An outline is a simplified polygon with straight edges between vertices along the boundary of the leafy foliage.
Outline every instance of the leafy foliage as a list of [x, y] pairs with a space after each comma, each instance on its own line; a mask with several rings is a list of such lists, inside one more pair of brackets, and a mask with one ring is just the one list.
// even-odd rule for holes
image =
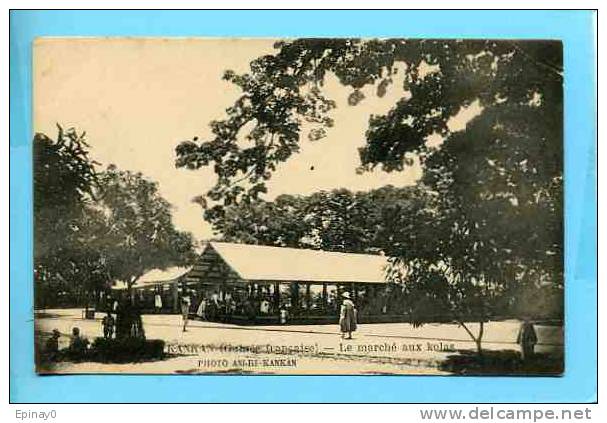
[[99, 286], [102, 277], [98, 264], [87, 248], [89, 224], [85, 218], [87, 205], [92, 201], [92, 194], [97, 182], [97, 177], [94, 166], [95, 162], [89, 159], [85, 133], [78, 134], [73, 127], [65, 131], [59, 124], [57, 139], [53, 140], [46, 135], [39, 133], [34, 136], [33, 145], [34, 179], [34, 273], [36, 284], [36, 298], [39, 305], [45, 297], [51, 297], [59, 291], [70, 291], [79, 296], [84, 295], [84, 291]]
[[[228, 71], [224, 77], [242, 89], [242, 95], [227, 112], [226, 120], [212, 122], [213, 138], [199, 144], [198, 139], [177, 145], [177, 166], [195, 168], [212, 165], [219, 179], [210, 193], [205, 218], [214, 223], [226, 218], [226, 206], [253, 203], [266, 189], [264, 183], [280, 164], [298, 152], [304, 122], [310, 122], [312, 139], [319, 139], [331, 128], [330, 111], [336, 104], [322, 94], [323, 79], [330, 73], [352, 90], [347, 102], [353, 106], [365, 100], [360, 89], [374, 84], [380, 97], [393, 86], [397, 74], [402, 73], [402, 98], [384, 115], [371, 115], [365, 145], [359, 152], [362, 171], [380, 166], [385, 171], [401, 171], [409, 164], [408, 155], [418, 155], [424, 171], [422, 181], [433, 199], [413, 228], [414, 237], [397, 230], [386, 248], [395, 258], [395, 269], [410, 268], [407, 276], [396, 270], [391, 276], [395, 280], [408, 278], [411, 291], [459, 316], [474, 316], [483, 323], [491, 310], [520, 284], [563, 286], [562, 167], [563, 143], [562, 45], [558, 42], [474, 40], [416, 40], [302, 39], [276, 43], [277, 52], [251, 61], [250, 72], [240, 76]], [[476, 108], [480, 113], [461, 131], [452, 130], [450, 124], [462, 110]], [[354, 235], [355, 241], [341, 239], [342, 248], [352, 249], [356, 242], [365, 242], [365, 232]], [[319, 232], [330, 239], [335, 228], [329, 225]], [[348, 198], [335, 198], [341, 211], [346, 210]], [[437, 135], [442, 141], [438, 147], [429, 144], [428, 139]], [[417, 241], [416, 248], [408, 248], [412, 238]], [[481, 332], [475, 337], [480, 349]]]
[[[242, 89], [243, 94], [227, 111], [227, 119], [210, 123], [214, 137], [206, 142], [186, 141], [177, 146], [177, 166], [195, 168], [212, 164], [218, 176], [218, 182], [208, 197], [232, 203], [237, 197], [254, 198], [266, 188], [263, 183], [279, 164], [298, 151], [302, 125], [306, 121], [325, 128], [333, 125], [328, 113], [336, 104], [322, 95], [323, 80], [329, 71], [337, 76], [341, 83], [352, 88], [351, 105], [362, 101], [360, 89], [369, 84], [377, 84], [378, 94], [383, 94], [400, 68], [404, 68], [403, 98], [384, 116], [371, 116], [366, 146], [361, 150], [362, 166], [371, 167], [380, 164], [387, 170], [401, 170], [406, 152], [425, 152], [427, 137], [435, 133], [448, 136], [448, 120], [477, 100], [483, 109], [501, 104], [524, 105], [535, 102], [545, 109], [553, 110], [545, 127], [559, 128], [562, 105], [562, 64], [560, 43], [469, 40], [409, 40], [301, 39], [275, 44], [279, 50], [276, 54], [263, 56], [251, 62], [251, 72], [240, 76], [228, 70], [224, 77]], [[246, 179], [250, 184], [248, 191], [234, 182]], [[556, 140], [550, 140], [556, 154], [562, 148]]]
[[159, 195], [157, 183], [147, 180], [142, 174], [119, 170], [111, 164], [107, 170], [99, 175], [99, 189], [97, 194], [98, 200], [95, 211], [103, 217], [104, 225], [103, 241], [106, 245], [104, 252], [107, 267], [112, 279], [122, 280], [130, 287], [147, 271], [154, 268], [163, 268], [173, 265], [183, 264], [193, 259], [193, 240], [190, 234], [178, 231], [172, 221], [170, 204]]
[[116, 279], [128, 281], [130, 285], [144, 272], [152, 268], [178, 264], [191, 259], [193, 244], [190, 234], [179, 232], [172, 223], [170, 205], [158, 195], [157, 185], [147, 180], [140, 174], [120, 171], [113, 165], [104, 172], [97, 172], [95, 166], [100, 164], [90, 159], [84, 132], [80, 135], [73, 129], [64, 130], [59, 125], [57, 141], [43, 134], [36, 134], [34, 138], [34, 272], [36, 284], [36, 305], [59, 304], [58, 293], [67, 293], [75, 304], [88, 303], [91, 293], [105, 290]]
[[389, 252], [397, 251], [401, 248], [415, 248], [418, 241], [414, 227], [419, 224], [426, 210], [424, 191], [418, 187], [395, 188], [391, 185], [367, 192], [351, 192], [345, 189], [314, 193], [308, 196], [281, 195], [273, 201], [259, 201], [246, 205], [226, 207], [224, 218], [216, 223], [214, 229], [229, 241], [255, 244], [302, 248], [321, 249], [327, 251], [362, 252]]

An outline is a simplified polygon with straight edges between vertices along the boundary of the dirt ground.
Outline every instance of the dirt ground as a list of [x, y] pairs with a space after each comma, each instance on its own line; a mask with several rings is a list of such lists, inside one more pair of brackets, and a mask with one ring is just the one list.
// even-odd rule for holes
[[[448, 374], [438, 368], [446, 359], [461, 350], [472, 350], [476, 347], [464, 329], [454, 324], [428, 324], [416, 329], [406, 323], [361, 324], [351, 340], [341, 340], [337, 325], [242, 326], [210, 322], [190, 321], [186, 332], [182, 331], [180, 315], [144, 315], [143, 320], [147, 339], [164, 339], [169, 357], [162, 360], [123, 364], [114, 364], [94, 362], [59, 362], [48, 370], [54, 373], [72, 373], [218, 374], [408, 374], [431, 375]], [[61, 332], [60, 347], [67, 346], [72, 327], [79, 327], [82, 335], [92, 340], [102, 335], [101, 314], [94, 320], [83, 320], [81, 309], [63, 309], [38, 312], [36, 318], [37, 341], [42, 344], [54, 328]], [[483, 347], [489, 351], [519, 350], [515, 343], [520, 321], [501, 321], [486, 323]], [[540, 341], [535, 351], [560, 357], [563, 353], [562, 327], [538, 326], [536, 330]], [[472, 331], [477, 331], [476, 324], [471, 324]]]

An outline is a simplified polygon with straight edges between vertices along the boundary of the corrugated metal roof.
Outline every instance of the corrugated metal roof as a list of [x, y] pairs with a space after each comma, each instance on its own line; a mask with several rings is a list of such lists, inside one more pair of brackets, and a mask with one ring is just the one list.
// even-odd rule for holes
[[208, 243], [242, 279], [260, 281], [298, 281], [340, 283], [354, 282], [369, 283], [385, 283], [385, 277], [388, 260], [386, 256], [321, 251], [314, 250], [217, 242]]

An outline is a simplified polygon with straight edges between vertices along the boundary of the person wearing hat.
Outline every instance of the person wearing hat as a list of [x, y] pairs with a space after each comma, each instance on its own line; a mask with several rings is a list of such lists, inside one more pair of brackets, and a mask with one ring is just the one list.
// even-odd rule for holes
[[345, 292], [342, 294], [343, 300], [340, 311], [340, 319], [339, 321], [341, 333], [341, 337], [347, 339], [352, 339], [352, 332], [356, 331], [357, 325], [357, 311], [353, 302], [350, 297], [350, 292]]

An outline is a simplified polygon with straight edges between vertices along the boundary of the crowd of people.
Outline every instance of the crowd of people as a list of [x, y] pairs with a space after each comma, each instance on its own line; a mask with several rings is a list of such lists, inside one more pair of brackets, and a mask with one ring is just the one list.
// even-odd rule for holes
[[[148, 305], [145, 309], [149, 309], [156, 313], [169, 313], [177, 311], [184, 315], [190, 316], [203, 320], [221, 322], [229, 322], [235, 317], [251, 321], [277, 318], [282, 323], [287, 323], [289, 319], [296, 318], [315, 317], [336, 318], [340, 315], [343, 290], [334, 289], [327, 292], [296, 292], [292, 290], [276, 293], [267, 288], [260, 289], [254, 292], [234, 290], [228, 291], [207, 291], [185, 288], [179, 294], [177, 307], [174, 306], [174, 301], [167, 292], [162, 296], [160, 291], [156, 291], [152, 298], [142, 296], [140, 302]], [[347, 291], [351, 298], [357, 305], [358, 312], [361, 316], [384, 315], [404, 315], [406, 311], [399, 290], [387, 292], [380, 290], [362, 289], [354, 292]]]
[[[108, 339], [126, 337], [145, 337], [141, 315], [141, 309], [137, 300], [128, 300], [123, 298], [110, 301], [101, 322], [102, 326], [103, 338]], [[241, 309], [245, 313], [249, 313], [253, 320], [258, 312], [266, 315], [272, 312], [272, 303], [266, 298], [258, 298], [256, 302], [251, 298], [247, 299], [244, 305], [238, 301], [239, 297], [225, 292], [222, 296], [217, 292], [213, 292], [208, 299], [203, 297], [199, 299], [195, 313], [200, 319], [209, 320], [221, 319], [228, 322], [230, 316]], [[61, 334], [58, 329], [53, 330], [51, 335], [46, 341], [44, 351], [45, 357], [53, 361], [58, 359], [61, 354], [67, 357], [83, 357], [90, 345], [88, 339], [81, 335], [79, 327], [73, 327], [68, 347], [64, 350], [60, 349], [59, 341]], [[358, 329], [358, 309], [350, 292], [346, 291], [341, 293], [339, 309], [339, 329], [342, 339], [352, 340], [352, 333]], [[522, 361], [526, 361], [533, 357], [538, 338], [533, 323], [526, 316], [520, 327], [516, 341], [520, 345]], [[180, 305], [182, 320], [182, 331], [186, 332], [191, 313], [194, 291], [184, 290], [181, 296]], [[284, 304], [278, 311], [280, 324], [286, 324], [289, 317], [289, 310]], [[159, 301], [155, 299], [155, 306]]]

